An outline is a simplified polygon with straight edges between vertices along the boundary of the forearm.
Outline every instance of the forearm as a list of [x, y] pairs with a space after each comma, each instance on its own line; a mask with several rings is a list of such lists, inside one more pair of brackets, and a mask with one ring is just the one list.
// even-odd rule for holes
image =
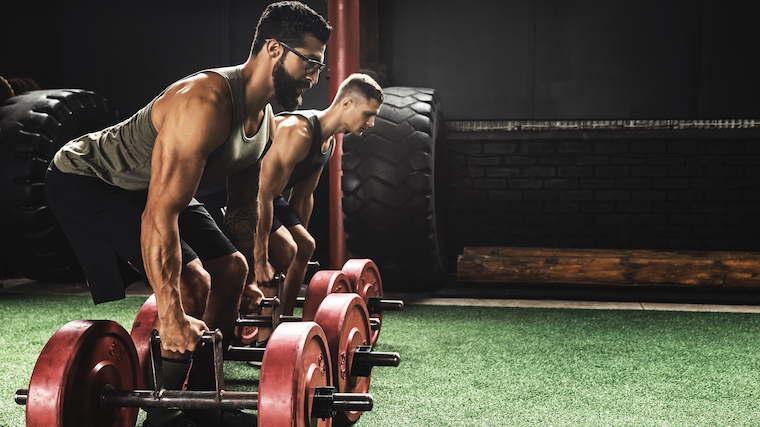
[[184, 312], [181, 301], [180, 292], [180, 279], [182, 262], [177, 223], [158, 223], [151, 215], [144, 215], [142, 220], [141, 243], [142, 254], [147, 277], [156, 297], [157, 314], [162, 325], [169, 326], [180, 325], [184, 323]]
[[259, 216], [256, 231], [254, 254], [254, 258], [257, 262], [262, 263], [269, 262], [268, 256], [269, 244], [269, 237], [273, 221], [273, 199], [270, 197], [259, 197]]

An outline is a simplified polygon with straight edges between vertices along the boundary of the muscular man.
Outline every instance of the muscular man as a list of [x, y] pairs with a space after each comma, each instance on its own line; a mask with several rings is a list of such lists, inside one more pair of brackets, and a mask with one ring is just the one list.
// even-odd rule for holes
[[[231, 337], [242, 290], [247, 283], [255, 287], [255, 278], [249, 272], [258, 217], [256, 191], [261, 157], [269, 141], [273, 123], [270, 102], [274, 100], [290, 111], [299, 105], [302, 92], [317, 82], [331, 28], [321, 16], [297, 1], [272, 3], [260, 17], [248, 60], [237, 66], [198, 72], [171, 85], [132, 117], [110, 128], [74, 139], [59, 150], [49, 168], [45, 185], [49, 203], [78, 256], [96, 304], [125, 297], [117, 265], [122, 259], [141, 272], [155, 292], [158, 313], [155, 326], [160, 333], [167, 386], [179, 387], [187, 374], [188, 361], [205, 329], [220, 328], [225, 337]], [[198, 188], [226, 177], [229, 195], [228, 227], [239, 250], [223, 235], [203, 207], [193, 197]], [[200, 424], [219, 424], [220, 417], [228, 418], [228, 413], [216, 411], [210, 420], [208, 414], [150, 409], [145, 426], [192, 425], [192, 417]], [[198, 388], [208, 388], [200, 374]], [[241, 422], [252, 423], [248, 416]]]
[[[315, 242], [307, 229], [313, 206], [313, 196], [323, 168], [333, 153], [333, 134], [349, 132], [359, 135], [374, 124], [374, 120], [384, 99], [382, 89], [370, 76], [363, 74], [353, 74], [343, 81], [332, 104], [326, 109], [321, 111], [310, 110], [279, 114], [275, 119], [277, 132], [272, 146], [262, 160], [259, 195], [260, 215], [254, 252], [256, 279], [260, 286], [266, 286], [276, 271], [286, 272], [284, 284], [283, 313], [292, 316], [298, 292], [303, 282], [307, 265], [315, 249]], [[272, 330], [259, 329], [258, 341], [265, 342]], [[291, 188], [288, 202], [282, 193]]]

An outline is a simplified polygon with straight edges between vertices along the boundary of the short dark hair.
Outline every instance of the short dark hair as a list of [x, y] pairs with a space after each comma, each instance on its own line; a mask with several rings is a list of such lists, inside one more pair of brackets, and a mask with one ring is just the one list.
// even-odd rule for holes
[[257, 55], [265, 43], [267, 39], [274, 39], [295, 48], [304, 46], [305, 36], [310, 35], [325, 44], [328, 42], [332, 28], [323, 17], [307, 6], [297, 1], [282, 1], [269, 5], [262, 14], [257, 26], [251, 49], [251, 56]]
[[361, 73], [354, 73], [344, 80], [341, 84], [336, 95], [336, 99], [341, 99], [356, 93], [363, 95], [366, 100], [376, 99], [380, 105], [384, 102], [384, 94], [379, 84], [369, 75]]

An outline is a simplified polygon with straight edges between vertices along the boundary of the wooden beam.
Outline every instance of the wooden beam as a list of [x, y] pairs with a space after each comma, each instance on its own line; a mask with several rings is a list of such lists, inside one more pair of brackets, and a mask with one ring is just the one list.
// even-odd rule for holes
[[467, 247], [458, 260], [457, 279], [463, 282], [518, 283], [552, 283], [639, 286], [666, 285], [706, 287], [760, 287], [760, 254], [744, 252], [629, 250], [529, 248], [485, 247]]

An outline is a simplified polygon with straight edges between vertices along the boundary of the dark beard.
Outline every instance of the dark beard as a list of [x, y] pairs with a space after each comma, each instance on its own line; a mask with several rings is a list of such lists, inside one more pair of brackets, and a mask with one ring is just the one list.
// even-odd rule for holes
[[273, 80], [276, 98], [277, 103], [287, 111], [292, 111], [302, 104], [302, 96], [298, 93], [299, 83], [289, 74], [288, 74], [283, 65], [285, 55], [283, 55], [282, 59], [275, 64], [272, 73]]

